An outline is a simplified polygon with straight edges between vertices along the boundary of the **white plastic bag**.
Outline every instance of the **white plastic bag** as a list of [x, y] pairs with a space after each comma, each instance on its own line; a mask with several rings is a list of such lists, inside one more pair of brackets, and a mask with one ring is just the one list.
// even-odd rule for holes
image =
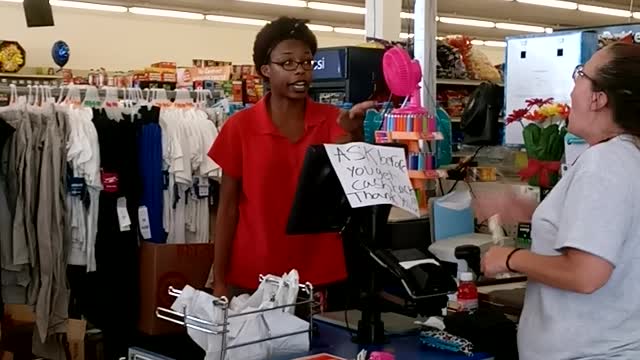
[[[293, 315], [295, 307], [276, 309], [261, 313], [235, 317], [230, 317], [228, 321], [227, 346], [242, 344], [288, 333], [307, 330], [309, 323]], [[230, 301], [228, 314], [233, 315], [280, 306], [296, 302], [298, 291], [298, 274], [296, 269], [280, 278], [267, 275], [267, 279], [274, 279], [279, 281], [263, 281], [256, 292], [251, 295], [244, 294], [234, 298]], [[307, 351], [309, 347], [309, 341], [308, 332], [298, 335], [272, 340], [228, 350], [224, 360], [260, 360], [272, 357], [280, 357], [292, 355], [299, 355]], [[214, 296], [186, 286], [179, 297], [172, 306], [173, 310], [182, 313], [185, 308], [188, 315], [212, 322], [223, 323], [223, 312], [221, 308], [213, 306]], [[188, 333], [194, 341], [207, 352], [205, 360], [221, 360], [222, 336], [210, 334], [194, 329], [188, 328]], [[186, 319], [187, 323], [211, 330], [221, 330], [221, 327], [212, 327], [193, 320]]]

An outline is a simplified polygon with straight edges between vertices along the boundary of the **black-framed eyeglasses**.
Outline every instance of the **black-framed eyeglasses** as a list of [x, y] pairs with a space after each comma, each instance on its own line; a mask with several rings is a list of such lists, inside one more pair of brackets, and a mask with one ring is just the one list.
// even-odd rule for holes
[[594, 84], [595, 84], [595, 80], [588, 75], [584, 72], [584, 65], [580, 64], [575, 67], [572, 77], [575, 82], [578, 78], [585, 78], [589, 80]]
[[289, 71], [296, 71], [300, 65], [304, 69], [302, 70], [308, 71], [312, 70], [315, 62], [314, 60], [306, 60], [300, 61], [290, 60], [286, 60], [288, 61], [279, 62], [271, 61], [272, 64], [275, 64], [283, 68], [284, 70]]

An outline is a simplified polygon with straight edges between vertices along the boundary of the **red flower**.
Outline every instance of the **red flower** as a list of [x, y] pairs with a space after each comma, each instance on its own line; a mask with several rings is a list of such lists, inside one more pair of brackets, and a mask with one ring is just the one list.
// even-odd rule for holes
[[541, 122], [545, 120], [546, 120], [546, 116], [540, 113], [540, 112], [536, 110], [531, 113], [525, 114], [524, 117], [527, 121], [528, 120], [536, 122]]
[[552, 98], [543, 99], [539, 98], [533, 98], [525, 101], [526, 104], [529, 109], [535, 106], [540, 107], [547, 104], [551, 104], [552, 103], [554, 99]]
[[513, 122], [518, 121], [524, 117], [528, 112], [529, 111], [528, 107], [523, 109], [518, 109], [513, 111], [506, 119], [506, 123], [509, 124]]

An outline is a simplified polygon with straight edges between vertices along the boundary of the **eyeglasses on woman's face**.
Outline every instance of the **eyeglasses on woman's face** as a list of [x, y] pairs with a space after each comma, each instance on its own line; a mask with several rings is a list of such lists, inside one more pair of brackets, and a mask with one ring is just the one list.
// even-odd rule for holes
[[299, 61], [291, 60], [288, 60], [280, 62], [271, 61], [272, 64], [275, 64], [283, 68], [284, 70], [289, 71], [295, 71], [297, 70], [299, 66], [301, 66], [303, 70], [308, 71], [312, 70], [315, 62], [314, 60], [307, 60]]
[[592, 82], [594, 82], [593, 78], [592, 78], [584, 72], [584, 65], [580, 64], [575, 67], [572, 77], [575, 82], [578, 78], [585, 78], [591, 81]]

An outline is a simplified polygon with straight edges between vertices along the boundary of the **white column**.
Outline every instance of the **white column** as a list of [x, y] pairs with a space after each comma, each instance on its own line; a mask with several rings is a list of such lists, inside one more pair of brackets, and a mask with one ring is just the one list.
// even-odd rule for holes
[[400, 13], [402, 9], [402, 0], [366, 0], [365, 4], [366, 6], [365, 24], [366, 36], [369, 37], [391, 41], [395, 41], [399, 40], [401, 25]]
[[436, 108], [436, 68], [437, 60], [436, 56], [437, 52], [437, 43], [435, 39], [437, 35], [437, 25], [435, 20], [437, 13], [437, 0], [415, 0], [414, 13], [414, 26], [415, 30], [414, 41], [414, 55], [421, 65], [424, 80], [422, 86], [421, 97], [423, 106], [428, 109], [430, 114], [435, 114]]

